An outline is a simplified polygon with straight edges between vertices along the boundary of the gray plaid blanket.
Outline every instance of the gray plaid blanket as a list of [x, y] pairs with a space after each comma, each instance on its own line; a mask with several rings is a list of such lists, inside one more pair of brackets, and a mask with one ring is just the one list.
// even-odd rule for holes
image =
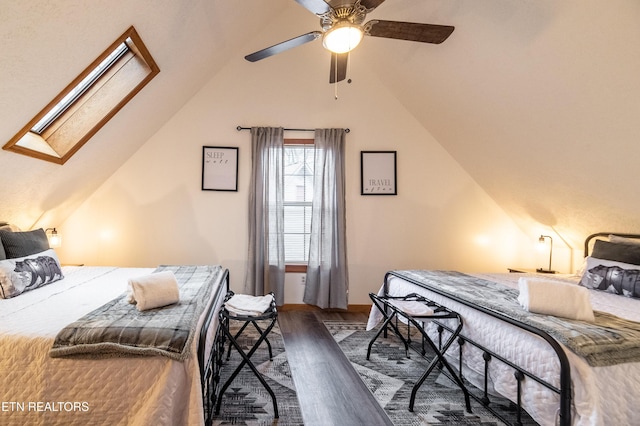
[[473, 304], [501, 314], [544, 331], [578, 355], [582, 357], [592, 366], [605, 366], [640, 361], [640, 323], [623, 319], [604, 312], [594, 311], [596, 322], [592, 323], [532, 313], [523, 309], [517, 301], [518, 291], [500, 284], [467, 275], [459, 272], [411, 270], [412, 271], [393, 271], [393, 273], [428, 289], [445, 292]]
[[99, 358], [127, 356], [152, 356], [159, 355], [180, 361], [186, 360], [190, 355], [198, 320], [208, 303], [214, 287], [218, 282], [222, 272], [221, 266], [165, 266], [158, 267], [156, 271], [170, 270], [174, 272], [179, 288], [180, 300], [177, 304], [141, 312], [133, 305], [128, 303], [126, 293], [118, 297], [67, 326], [59, 332], [50, 351], [50, 357]]

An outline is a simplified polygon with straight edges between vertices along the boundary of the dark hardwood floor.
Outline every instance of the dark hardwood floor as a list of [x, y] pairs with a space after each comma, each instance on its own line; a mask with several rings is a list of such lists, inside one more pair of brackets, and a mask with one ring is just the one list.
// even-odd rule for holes
[[304, 421], [305, 426], [392, 425], [390, 420], [363, 383], [322, 322], [324, 320], [354, 320], [367, 321], [367, 315], [363, 313], [339, 312], [327, 312], [319, 310], [286, 310], [278, 312], [278, 321], [283, 337], [288, 360], [295, 385]]

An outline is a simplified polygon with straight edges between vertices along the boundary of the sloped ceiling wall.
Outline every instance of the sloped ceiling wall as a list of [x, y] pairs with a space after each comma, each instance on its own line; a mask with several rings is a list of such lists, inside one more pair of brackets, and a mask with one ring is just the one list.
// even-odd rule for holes
[[[578, 248], [585, 235], [600, 230], [640, 231], [640, 208], [635, 161], [639, 153], [640, 119], [640, 4], [634, 0], [595, 1], [507, 0], [388, 0], [368, 17], [455, 25], [457, 29], [445, 43], [436, 46], [368, 37], [352, 55], [349, 76], [358, 84], [358, 68], [371, 69], [409, 111], [526, 232], [541, 225], [555, 231], [570, 244]], [[0, 140], [5, 142], [107, 46], [130, 25], [134, 24], [161, 68], [161, 74], [64, 166], [49, 164], [4, 151], [0, 151], [0, 217], [24, 228], [61, 222], [109, 176], [230, 59], [318, 28], [318, 19], [291, 0], [225, 2], [218, 0], [139, 0], [135, 2], [120, 0], [40, 2], [0, 0]], [[305, 75], [305, 66], [292, 50], [255, 66], [258, 79], [260, 67], [273, 65]], [[267, 27], [276, 28], [272, 37], [253, 37]], [[284, 10], [297, 18], [294, 22], [279, 18]]]
[[444, 44], [432, 49], [407, 44], [379, 41], [368, 43], [360, 61], [374, 67], [398, 98], [495, 200], [526, 230], [538, 224], [551, 228], [578, 249], [585, 236], [597, 231], [640, 231], [640, 193], [637, 188], [638, 171], [634, 163], [640, 152], [640, 78], [640, 4], [635, 1], [466, 1], [416, 2], [407, 0], [384, 3], [377, 13], [395, 19], [420, 16], [423, 21], [456, 25], [456, 30]]
[[0, 217], [25, 229], [62, 223], [67, 216], [116, 170], [214, 74], [237, 52], [238, 47], [251, 37], [251, 29], [264, 25], [264, 18], [276, 14], [289, 3], [284, 0], [228, 2], [209, 0], [143, 0], [139, 1], [111, 0], [81, 1], [69, 0], [48, 2], [0, 0], [0, 144], [4, 144], [131, 25], [135, 27], [160, 68], [161, 73], [63, 166], [52, 164], [0, 150], [0, 200]]

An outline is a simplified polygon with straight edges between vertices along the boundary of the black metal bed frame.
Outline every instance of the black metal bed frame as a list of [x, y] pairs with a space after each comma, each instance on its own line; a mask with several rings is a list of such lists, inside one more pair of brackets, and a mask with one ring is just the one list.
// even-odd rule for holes
[[[519, 322], [502, 314], [471, 303], [454, 295], [445, 292], [434, 287], [428, 287], [417, 281], [390, 271], [385, 274], [383, 291], [386, 296], [388, 293], [389, 279], [392, 275], [462, 304], [534, 334], [545, 340], [557, 355], [560, 366], [560, 389], [556, 387], [513, 363], [489, 349], [464, 336], [464, 328], [458, 336], [459, 349], [459, 376], [464, 380], [462, 373], [462, 346], [468, 343], [483, 351], [483, 358], [485, 362], [483, 398], [478, 399], [474, 394], [470, 395], [482, 404], [495, 415], [507, 423], [490, 405], [488, 389], [488, 366], [492, 359], [496, 359], [508, 365], [516, 370], [514, 376], [517, 381], [517, 425], [521, 424], [521, 383], [525, 376], [531, 378], [556, 393], [560, 394], [560, 413], [559, 417], [561, 426], [569, 426], [571, 422], [571, 389], [570, 366], [567, 357], [559, 343], [545, 332], [534, 327]], [[437, 324], [440, 334], [444, 328], [449, 332], [453, 332], [448, 326], [438, 321], [433, 321]]]
[[591, 240], [597, 239], [601, 237], [607, 237], [610, 235], [627, 238], [634, 239], [640, 239], [640, 234], [626, 233], [604, 232], [600, 232], [589, 235], [585, 240], [584, 247], [584, 257], [586, 258], [589, 254], [590, 244]]
[[203, 401], [204, 421], [207, 426], [212, 424], [213, 409], [213, 405], [217, 395], [220, 372], [220, 367], [222, 363], [222, 356], [224, 353], [224, 340], [220, 335], [217, 327], [209, 356], [207, 360], [205, 359], [207, 344], [207, 337], [210, 329], [217, 315], [217, 309], [221, 304], [229, 290], [229, 271], [225, 269], [224, 274], [208, 308], [199, 335], [197, 349], [197, 356], [200, 374]]
[[[521, 383], [527, 376], [560, 396], [559, 414], [557, 423], [561, 426], [569, 426], [571, 422], [571, 407], [572, 399], [570, 365], [567, 357], [559, 343], [547, 333], [529, 325], [522, 323], [500, 313], [481, 307], [435, 288], [426, 286], [419, 282], [403, 276], [399, 276], [392, 271], [385, 274], [383, 288], [384, 296], [388, 295], [389, 277], [395, 276], [409, 282], [474, 309], [538, 336], [545, 340], [557, 356], [560, 366], [560, 388], [554, 386], [489, 349], [468, 338], [463, 335], [464, 330], [458, 335], [459, 351], [459, 376], [464, 380], [462, 373], [462, 348], [464, 344], [470, 344], [483, 352], [484, 366], [484, 384], [483, 395], [480, 399], [471, 393], [471, 397], [481, 403], [496, 416], [507, 423], [502, 417], [491, 408], [488, 392], [488, 374], [489, 362], [493, 359], [497, 359], [515, 370], [514, 377], [517, 382], [517, 397], [515, 403], [517, 407], [517, 416], [516, 425], [520, 425], [522, 408], [521, 403]], [[589, 254], [590, 245], [592, 240], [611, 235], [635, 239], [640, 239], [640, 234], [608, 232], [600, 232], [589, 235], [584, 241], [584, 253], [585, 259]], [[444, 330], [454, 332], [451, 328], [440, 322], [434, 321], [437, 325], [440, 336]]]

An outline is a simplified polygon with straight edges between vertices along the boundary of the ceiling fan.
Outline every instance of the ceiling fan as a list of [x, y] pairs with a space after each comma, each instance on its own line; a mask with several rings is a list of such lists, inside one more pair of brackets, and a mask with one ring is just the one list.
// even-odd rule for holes
[[[382, 20], [371, 20], [364, 23], [366, 16], [386, 0], [294, 0], [299, 4], [319, 17], [322, 31], [313, 31], [244, 56], [247, 61], [255, 62], [309, 42], [322, 38], [324, 47], [332, 52], [331, 58], [330, 83], [335, 83], [346, 79], [348, 56], [349, 52], [359, 44], [364, 35], [386, 38], [438, 44], [447, 39], [455, 28], [451, 26]], [[335, 6], [330, 5], [342, 2]]]

